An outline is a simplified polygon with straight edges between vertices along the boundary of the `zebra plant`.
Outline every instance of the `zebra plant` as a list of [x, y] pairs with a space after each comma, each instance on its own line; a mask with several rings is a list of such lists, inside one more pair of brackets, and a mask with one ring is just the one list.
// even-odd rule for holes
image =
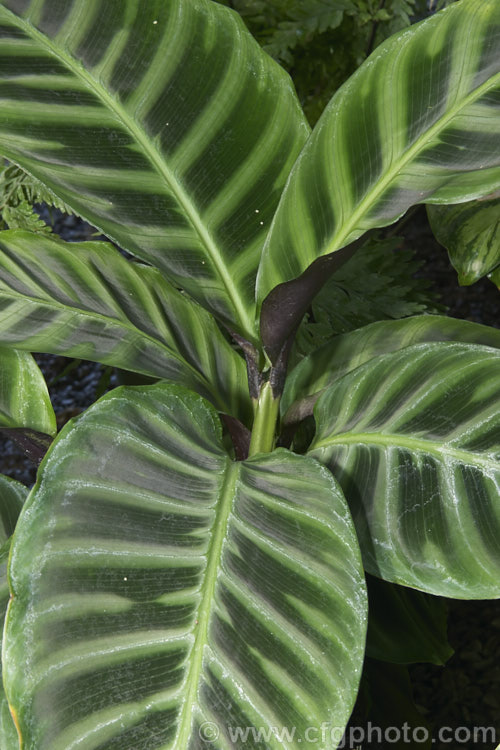
[[[45, 458], [11, 537], [26, 490], [9, 480], [0, 482], [3, 526], [0, 564], [9, 559], [10, 598], [3, 637], [2, 747], [30, 750], [151, 750], [241, 747], [234, 728], [268, 727], [267, 739], [247, 737], [245, 747], [336, 749], [353, 708], [363, 664], [368, 616], [364, 570], [389, 584], [403, 584], [413, 604], [425, 593], [468, 599], [500, 598], [500, 331], [431, 314], [377, 323], [331, 339], [286, 372], [297, 326], [326, 279], [351, 257], [370, 231], [394, 222], [413, 204], [453, 205], [491, 195], [500, 188], [500, 6], [496, 0], [463, 0], [383, 43], [334, 97], [311, 134], [288, 75], [259, 48], [234, 11], [208, 0], [4, 0], [0, 4], [0, 152], [130, 254], [101, 241], [68, 245], [53, 236], [10, 228], [0, 234], [0, 425]], [[55, 436], [55, 422], [44, 384], [29, 352], [39, 351], [94, 360], [156, 379], [155, 383], [112, 390]], [[317, 433], [309, 442], [294, 437], [313, 414]], [[380, 621], [368, 641], [368, 654], [380, 655]]]

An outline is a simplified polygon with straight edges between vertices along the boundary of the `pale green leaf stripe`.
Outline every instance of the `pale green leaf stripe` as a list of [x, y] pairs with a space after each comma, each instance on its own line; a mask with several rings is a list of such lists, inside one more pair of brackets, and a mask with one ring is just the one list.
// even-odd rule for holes
[[208, 745], [199, 735], [209, 721], [214, 750], [233, 750], [229, 727], [296, 727], [295, 739], [282, 741], [273, 733], [264, 744], [249, 738], [246, 747], [293, 750], [310, 747], [332, 750], [332, 741], [306, 742], [307, 726], [344, 726], [352, 710], [362, 667], [366, 621], [366, 594], [359, 549], [345, 501], [330, 473], [314, 460], [282, 450], [235, 464], [223, 451], [219, 421], [207, 402], [177, 386], [162, 384], [141, 389], [120, 388], [107, 395], [61, 433], [41, 465], [39, 479], [15, 532], [10, 573], [14, 598], [9, 610], [4, 649], [5, 685], [21, 729], [24, 750], [182, 750], [200, 750]]
[[435, 315], [421, 315], [394, 321], [379, 321], [348, 333], [334, 337], [327, 343], [303, 359], [291, 373], [287, 380], [282, 400], [282, 413], [287, 415], [288, 420], [297, 421], [312, 412], [312, 408], [323, 391], [341, 377], [373, 358], [388, 353], [413, 345], [426, 342], [451, 341], [481, 345], [500, 349], [500, 330], [467, 321]]
[[448, 250], [451, 263], [458, 273], [460, 285], [469, 285], [491, 272], [500, 264], [500, 198], [488, 201], [475, 201], [453, 206], [428, 206], [428, 215], [433, 232], [438, 241]]
[[500, 3], [496, 0], [463, 0], [417, 25], [394, 36], [382, 44], [334, 96], [295, 165], [281, 201], [268, 238], [258, 276], [258, 298], [262, 301], [274, 286], [298, 276], [318, 257], [338, 250], [372, 228], [391, 224], [415, 203], [457, 203], [488, 194], [500, 187]]
[[53, 237], [44, 237], [19, 230], [0, 233], [0, 343], [25, 349], [88, 359], [155, 377], [173, 380], [197, 391], [209, 399], [221, 410], [245, 420], [250, 409], [246, 392], [246, 369], [243, 361], [224, 338], [212, 316], [169, 284], [156, 269], [127, 261], [110, 243], [92, 242], [67, 244]]
[[387, 580], [421, 589], [430, 593], [457, 598], [500, 598], [500, 354], [498, 350], [466, 344], [436, 343], [417, 345], [374, 359], [346, 376], [326, 390], [316, 405], [317, 434], [309, 453], [326, 464], [341, 483], [353, 514], [366, 570]]
[[255, 42], [237, 14], [210, 0], [168, 0], [162, 3], [137, 0], [44, 0], [30, 3], [3, 0], [0, 10], [0, 151], [44, 182], [69, 205], [129, 251], [159, 267], [169, 278], [228, 324], [255, 341], [254, 304], [255, 278], [263, 244], [288, 173], [310, 132], [289, 77]]
[[[56, 431], [56, 420], [44, 377], [30, 353], [0, 346], [0, 428], [26, 428], [50, 435], [54, 435]], [[0, 335], [0, 344], [4, 342]]]

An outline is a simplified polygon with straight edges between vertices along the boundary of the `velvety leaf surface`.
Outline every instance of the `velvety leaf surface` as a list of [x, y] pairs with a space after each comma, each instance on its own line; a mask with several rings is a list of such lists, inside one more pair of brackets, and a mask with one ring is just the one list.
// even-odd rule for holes
[[340, 482], [352, 511], [366, 570], [387, 580], [444, 596], [474, 599], [500, 598], [500, 351], [485, 347], [449, 343], [416, 345], [372, 360], [344, 377], [325, 391], [315, 406], [317, 433], [309, 454], [324, 462]]
[[475, 201], [453, 206], [428, 206], [429, 219], [435, 237], [448, 251], [451, 263], [458, 273], [460, 285], [470, 285], [500, 265], [500, 199], [488, 201]]
[[255, 278], [263, 243], [288, 173], [310, 131], [287, 73], [260, 49], [237, 14], [210, 0], [76, 0], [72, 2], [4, 0], [0, 7], [0, 151], [46, 184], [72, 208], [130, 252], [160, 268], [175, 285], [187, 291], [230, 326], [256, 340], [254, 313]]
[[296, 421], [312, 413], [313, 408], [322, 391], [344, 375], [373, 358], [383, 354], [393, 352], [418, 343], [448, 341], [477, 344], [500, 349], [500, 333], [498, 329], [448, 317], [433, 315], [422, 315], [395, 321], [382, 321], [374, 323], [347, 334], [336, 337], [301, 361], [288, 377], [282, 400], [282, 413], [287, 413], [287, 420]]
[[[49, 396], [46, 383], [42, 374], [31, 354], [27, 352], [9, 349], [0, 345], [0, 428], [26, 428], [50, 435], [56, 434], [56, 420]], [[0, 316], [4, 313], [0, 309]]]
[[323, 114], [294, 167], [268, 237], [258, 276], [258, 296], [261, 302], [276, 285], [297, 277], [319, 257], [337, 251], [370, 229], [391, 224], [412, 205], [419, 203], [457, 203], [486, 195], [500, 187], [500, 115], [500, 5], [497, 0], [463, 0], [422, 22], [392, 37], [378, 47], [370, 57], [338, 91]]
[[[0, 232], [0, 342], [25, 349], [88, 359], [155, 377], [173, 380], [196, 390], [211, 400], [219, 409], [244, 419], [250, 407], [247, 393], [245, 364], [224, 338], [211, 315], [167, 283], [156, 269], [128, 261], [110, 244], [101, 242], [67, 243], [52, 237], [42, 237], [21, 231]], [[13, 386], [17, 392], [18, 381], [14, 380]]]
[[282, 450], [234, 464], [223, 451], [218, 416], [202, 399], [170, 384], [140, 388], [122, 388], [107, 395], [61, 433], [41, 465], [38, 482], [18, 524], [14, 539], [10, 575], [14, 598], [9, 608], [4, 657], [7, 693], [20, 724], [24, 750], [127, 750], [233, 748], [229, 727], [296, 727], [296, 738], [282, 741], [273, 733], [266, 742], [248, 740], [249, 748], [332, 748], [331, 744], [301, 742], [306, 727], [326, 721], [344, 727], [354, 703], [362, 666], [366, 620], [366, 595], [358, 544], [344, 498], [330, 473], [314, 460]]
[[367, 576], [367, 584], [369, 600], [369, 615], [366, 652], [367, 656], [380, 660], [400, 664], [407, 664], [425, 662], [443, 665], [454, 653], [447, 639], [447, 608], [444, 600], [410, 588], [396, 585], [371, 576]]

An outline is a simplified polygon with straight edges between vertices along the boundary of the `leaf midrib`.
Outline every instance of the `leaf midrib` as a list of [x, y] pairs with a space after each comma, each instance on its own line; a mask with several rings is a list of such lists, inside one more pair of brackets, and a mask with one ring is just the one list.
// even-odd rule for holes
[[242, 326], [249, 335], [253, 335], [253, 319], [247, 312], [245, 303], [232, 283], [229, 271], [225, 265], [218, 247], [181, 183], [169, 168], [160, 152], [151, 143], [145, 131], [107, 91], [100, 82], [95, 80], [84, 66], [54, 44], [50, 39], [28, 22], [6, 8], [0, 8], [15, 19], [15, 23], [22, 27], [25, 32], [46, 48], [65, 65], [92, 90], [105, 106], [109, 108], [121, 124], [138, 144], [152, 167], [166, 183], [181, 205], [194, 229], [212, 260]]
[[227, 460], [224, 479], [218, 499], [213, 524], [212, 536], [207, 553], [207, 563], [202, 586], [202, 597], [197, 612], [196, 632], [192, 651], [189, 657], [189, 668], [186, 680], [187, 692], [183, 703], [175, 745], [176, 748], [187, 748], [191, 737], [193, 715], [197, 701], [199, 686], [203, 665], [204, 648], [207, 642], [217, 580], [217, 574], [220, 567], [223, 548], [226, 536], [228, 522], [232, 509], [236, 485], [240, 472], [241, 464]]
[[436, 121], [429, 129], [424, 131], [414, 144], [397, 159], [383, 177], [377, 180], [374, 186], [359, 203], [356, 210], [352, 213], [349, 221], [345, 224], [337, 235], [333, 237], [328, 247], [322, 254], [326, 255], [341, 248], [352, 231], [356, 229], [359, 220], [375, 205], [382, 194], [386, 191], [402, 169], [417, 156], [420, 151], [443, 129], [447, 126], [452, 119], [457, 116], [460, 111], [480, 97], [491, 88], [500, 83], [500, 72], [475, 89], [457, 105]]
[[317, 450], [326, 449], [333, 446], [359, 444], [374, 445], [392, 448], [406, 448], [411, 452], [432, 454], [442, 460], [448, 458], [469, 465], [480, 467], [485, 470], [500, 471], [500, 462], [490, 458], [484, 457], [476, 453], [451, 446], [449, 443], [433, 441], [428, 439], [414, 437], [398, 433], [348, 432], [350, 433], [342, 433], [322, 439], [312, 444], [309, 453], [313, 453]]

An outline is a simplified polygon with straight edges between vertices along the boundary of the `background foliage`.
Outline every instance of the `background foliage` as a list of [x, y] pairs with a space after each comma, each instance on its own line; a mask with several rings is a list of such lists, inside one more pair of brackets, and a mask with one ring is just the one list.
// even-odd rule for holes
[[315, 123], [335, 91], [348, 78], [379, 43], [415, 20], [419, 20], [431, 12], [447, 5], [456, 0], [377, 0], [218, 0], [223, 4], [233, 8], [240, 14], [253, 35], [268, 53], [288, 70], [292, 77], [303, 107], [311, 125]]

